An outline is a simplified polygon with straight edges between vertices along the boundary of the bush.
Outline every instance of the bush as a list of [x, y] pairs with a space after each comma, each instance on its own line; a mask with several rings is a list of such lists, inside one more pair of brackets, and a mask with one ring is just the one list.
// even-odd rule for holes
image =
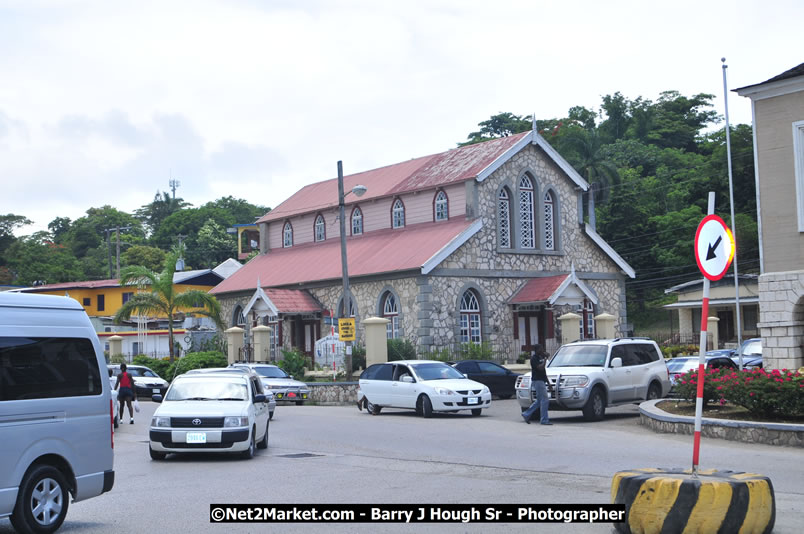
[[135, 356], [131, 362], [135, 365], [140, 365], [148, 367], [154, 371], [159, 376], [164, 378], [167, 374], [170, 367], [169, 358], [157, 359], [159, 358], [152, 358], [148, 356], [140, 354]]
[[365, 369], [366, 365], [366, 350], [364, 346], [356, 346], [358, 345], [352, 347], [352, 371], [353, 373], [360, 369]]
[[126, 362], [125, 356], [121, 354], [116, 354], [118, 355], [111, 356], [107, 359], [110, 364], [116, 364], [118, 365]]
[[304, 376], [304, 368], [310, 366], [307, 357], [302, 353], [296, 350], [287, 350], [283, 349], [282, 351], [283, 359], [277, 362], [277, 365], [290, 375], [294, 376], [295, 378], [300, 379]]
[[529, 361], [530, 355], [527, 353], [522, 352], [524, 353], [520, 353], [516, 361], [517, 361], [518, 364], [524, 364]]
[[443, 348], [439, 350], [429, 353], [427, 357], [429, 359], [446, 362], [455, 361], [451, 353], [448, 348]]
[[215, 351], [189, 353], [182, 357], [175, 360], [173, 364], [169, 363], [162, 378], [171, 382], [174, 377], [193, 369], [221, 367], [228, 367], [228, 362], [227, 358], [223, 353]]
[[388, 339], [387, 343], [388, 361], [409, 360], [413, 360], [417, 359], [416, 350], [412, 343], [408, 339], [395, 338], [393, 339]]
[[474, 343], [465, 343], [461, 344], [456, 355], [456, 359], [460, 360], [473, 359], [487, 360], [493, 358], [493, 352], [489, 343], [487, 342], [481, 342], [480, 344]]
[[673, 358], [681, 354], [689, 354], [694, 355], [699, 353], [699, 345], [672, 345], [666, 346], [659, 347], [665, 358]]
[[[720, 386], [719, 379], [727, 373], [731, 373], [731, 369], [705, 369], [704, 374], [703, 405], [705, 409], [711, 401], [717, 400], [721, 397], [720, 392], [716, 387]], [[697, 396], [698, 368], [690, 370], [683, 375], [677, 378], [675, 389], [678, 395], [682, 398], [692, 402], [696, 401]]]

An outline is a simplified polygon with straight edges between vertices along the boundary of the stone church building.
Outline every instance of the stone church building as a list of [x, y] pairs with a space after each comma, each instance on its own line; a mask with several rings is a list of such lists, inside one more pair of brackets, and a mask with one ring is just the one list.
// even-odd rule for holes
[[[561, 316], [571, 311], [580, 317], [570, 338], [596, 338], [595, 316], [612, 315], [617, 336], [626, 334], [625, 278], [635, 276], [633, 269], [584, 221], [582, 195], [590, 186], [535, 130], [460, 148], [344, 177], [344, 191], [365, 185], [365, 195], [345, 195], [348, 269], [352, 297], [348, 313], [356, 318], [358, 343], [362, 333], [360, 322], [371, 316], [388, 318], [387, 337], [410, 339], [420, 354], [464, 344], [486, 342], [500, 358], [513, 358], [540, 342], [553, 351], [560, 343]], [[261, 253], [211, 291], [220, 301], [230, 326], [270, 325], [276, 347], [297, 348], [312, 356], [314, 341], [329, 333], [331, 321], [343, 302], [341, 255], [338, 213], [338, 178], [306, 186], [257, 221]]]

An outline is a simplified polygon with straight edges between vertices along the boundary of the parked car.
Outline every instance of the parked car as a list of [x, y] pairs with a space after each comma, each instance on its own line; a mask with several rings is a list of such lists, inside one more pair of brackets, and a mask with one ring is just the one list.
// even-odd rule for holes
[[[678, 379], [691, 370], [698, 368], [699, 362], [699, 357], [678, 357], [667, 360], [667, 367], [670, 374], [671, 388], [671, 392], [675, 392], [675, 386]], [[728, 369], [739, 370], [738, 365], [730, 358], [726, 356], [710, 356], [705, 354], [705, 369]]]
[[241, 367], [250, 368], [259, 375], [264, 387], [270, 390], [278, 401], [285, 401], [294, 402], [298, 405], [303, 405], [305, 401], [309, 398], [309, 387], [303, 382], [296, 380], [282, 369], [276, 365], [265, 363], [234, 363], [229, 367]]
[[404, 360], [371, 365], [359, 376], [358, 407], [364, 408], [373, 415], [378, 415], [384, 407], [414, 409], [416, 413], [428, 418], [435, 412], [456, 412], [462, 410], [470, 410], [473, 416], [481, 416], [482, 409], [491, 406], [491, 392], [487, 386], [467, 378], [454, 368], [444, 362], [424, 360]]
[[114, 405], [106, 372], [103, 351], [94, 328], [82, 306], [70, 297], [0, 292], [0, 459], [0, 518], [10, 517], [12, 525], [20, 532], [53, 533], [64, 523], [71, 499], [75, 502], [94, 497], [111, 490], [114, 484]]
[[[567, 410], [582, 410], [586, 420], [599, 420], [603, 418], [607, 407], [633, 403], [664, 397], [670, 390], [669, 372], [657, 343], [645, 338], [617, 338], [574, 342], [561, 346], [546, 367], [547, 378], [552, 386], [550, 407]], [[516, 386], [517, 396], [522, 412], [526, 410], [533, 401], [530, 385], [531, 373], [527, 373], [518, 379]]]
[[515, 394], [515, 383], [520, 374], [512, 371], [492, 361], [486, 360], [462, 360], [452, 365], [465, 376], [470, 379], [486, 385], [490, 390], [492, 395], [496, 395], [502, 399], [507, 399], [511, 397]]
[[227, 373], [185, 373], [175, 378], [165, 396], [154, 394], [151, 399], [161, 404], [154, 413], [151, 423], [149, 437], [149, 450], [151, 458], [155, 460], [164, 459], [168, 453], [229, 452], [239, 452], [244, 458], [253, 458], [256, 448], [268, 448], [269, 424], [268, 402], [259, 379], [256, 375], [234, 371]]
[[[185, 374], [223, 373], [240, 372], [247, 374], [255, 374], [254, 371], [248, 368], [240, 367], [227, 367], [225, 368], [201, 368], [189, 370]], [[276, 401], [273, 392], [267, 389], [263, 383], [264, 393], [267, 399], [269, 410], [269, 419], [273, 418], [276, 406]]]
[[[743, 342], [741, 349], [743, 360], [743, 368], [763, 367], [763, 357], [762, 338], [753, 338]], [[735, 353], [731, 358], [739, 365], [739, 353]]]
[[[158, 393], [164, 396], [169, 383], [160, 377], [148, 367], [137, 365], [127, 365], [127, 371], [132, 377], [136, 391], [136, 396], [150, 399], [153, 393]], [[115, 381], [120, 372], [120, 365], [113, 364], [108, 366], [109, 368], [110, 376], [113, 376]]]

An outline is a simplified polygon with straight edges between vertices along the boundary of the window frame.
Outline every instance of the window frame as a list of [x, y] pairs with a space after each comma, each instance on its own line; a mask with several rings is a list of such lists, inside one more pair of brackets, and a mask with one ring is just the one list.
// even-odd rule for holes
[[518, 244], [520, 249], [527, 250], [537, 250], [537, 227], [535, 215], [535, 200], [537, 197], [537, 189], [533, 178], [527, 171], [518, 178], [517, 189], [519, 232]]
[[[511, 194], [508, 186], [502, 186], [498, 192], [497, 197], [498, 242], [498, 247], [506, 250], [514, 248], [512, 238], [511, 209]], [[502, 213], [504, 205], [505, 207], [505, 214]], [[505, 223], [503, 226], [501, 222]]]
[[433, 221], [436, 222], [445, 221], [449, 220], [449, 201], [448, 196], [443, 189], [437, 190], [433, 200]]
[[[397, 296], [391, 290], [387, 290], [382, 294], [381, 305], [382, 318], [390, 320], [386, 325], [386, 335], [387, 339], [397, 339], [399, 336], [399, 305]], [[393, 309], [389, 310], [389, 302], [392, 302]]]
[[[392, 229], [397, 229], [405, 227], [405, 207], [404, 203], [401, 198], [397, 197], [392, 203], [391, 208], [391, 225]], [[396, 224], [399, 222], [400, 224]]]
[[548, 188], [543, 195], [543, 218], [542, 222], [543, 250], [548, 251], [554, 251], [557, 249], [556, 236], [556, 208], [557, 204], [555, 198], [555, 194]]
[[[363, 235], [364, 231], [364, 220], [362, 211], [359, 206], [355, 206], [352, 210], [350, 217], [350, 231], [353, 236], [359, 235]], [[358, 232], [355, 232], [355, 224], [356, 220], [358, 222], [359, 230]]]
[[[459, 338], [461, 343], [473, 343], [477, 344], [482, 343], [482, 308], [480, 296], [474, 288], [467, 288], [461, 295], [461, 299], [459, 305]], [[472, 298], [467, 301], [467, 294]], [[476, 306], [471, 308], [472, 301]]]
[[314, 242], [322, 242], [326, 240], [326, 222], [323, 214], [320, 213], [314, 218], [313, 229]]
[[282, 233], [282, 238], [283, 248], [292, 248], [294, 239], [293, 232], [293, 228], [292, 224], [289, 220], [284, 222]]

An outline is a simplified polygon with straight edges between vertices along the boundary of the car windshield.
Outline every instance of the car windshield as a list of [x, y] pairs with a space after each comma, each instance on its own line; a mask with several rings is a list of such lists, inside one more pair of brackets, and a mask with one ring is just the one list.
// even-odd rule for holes
[[466, 378], [461, 373], [449, 365], [442, 363], [423, 363], [421, 364], [414, 364], [413, 366], [418, 376], [423, 380], [462, 379]]
[[221, 378], [222, 379], [177, 379], [172, 385], [165, 400], [170, 401], [203, 400], [223, 400], [242, 401], [248, 399], [248, 391], [246, 383], [242, 380]]
[[269, 378], [288, 378], [288, 375], [281, 368], [270, 366], [261, 366], [259, 367], [254, 367], [255, 372], [262, 377]]
[[747, 355], [762, 355], [762, 349], [761, 340], [749, 340], [743, 344], [742, 352], [744, 356]]
[[131, 376], [136, 377], [159, 377], [154, 372], [149, 369], [145, 368], [136, 368], [130, 367], [126, 370]]
[[695, 367], [690, 365], [690, 360], [686, 358], [676, 358], [668, 361], [667, 366], [668, 370], [672, 373], [676, 373], [688, 367]]
[[564, 345], [557, 353], [548, 365], [548, 367], [581, 367], [586, 366], [603, 367], [605, 363], [607, 352], [607, 346], [603, 345]]

